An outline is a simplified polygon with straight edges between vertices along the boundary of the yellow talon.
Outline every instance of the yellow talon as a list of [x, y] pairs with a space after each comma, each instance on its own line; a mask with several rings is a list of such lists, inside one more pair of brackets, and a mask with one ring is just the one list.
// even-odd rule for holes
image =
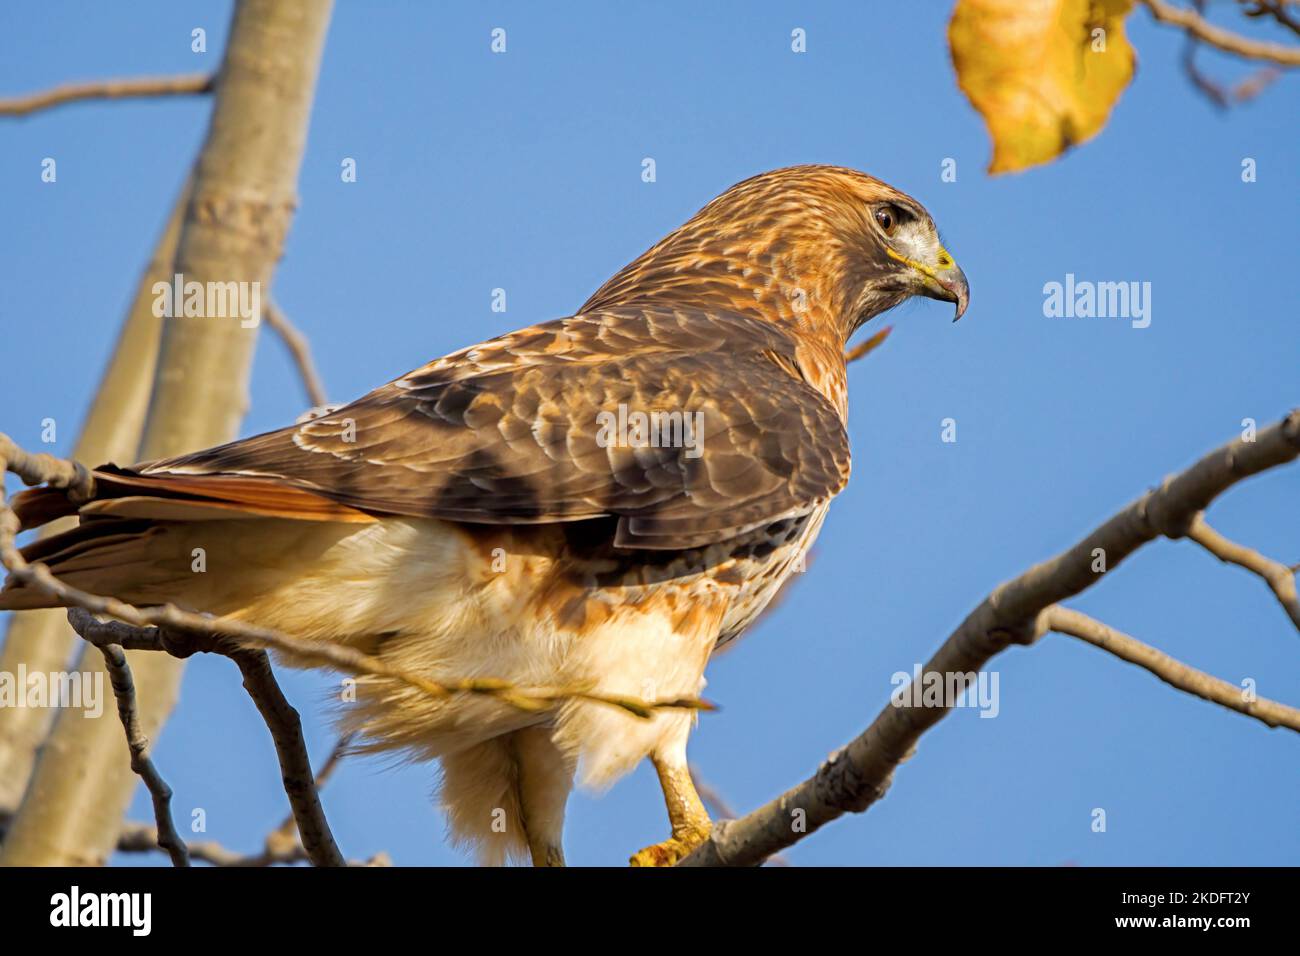
[[632, 867], [666, 867], [673, 866], [687, 856], [708, 839], [712, 829], [711, 824], [686, 829], [667, 840], [644, 848], [629, 858]]

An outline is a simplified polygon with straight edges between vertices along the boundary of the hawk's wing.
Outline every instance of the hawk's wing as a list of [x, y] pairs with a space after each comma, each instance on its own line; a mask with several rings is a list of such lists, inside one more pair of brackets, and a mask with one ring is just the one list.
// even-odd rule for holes
[[[189, 495], [227, 498], [224, 490], [241, 481], [295, 488], [371, 514], [422, 516], [478, 523], [545, 523], [618, 516], [617, 545], [636, 548], [683, 548], [720, 540], [821, 504], [842, 489], [850, 471], [847, 437], [838, 413], [799, 374], [793, 339], [778, 328], [735, 315], [660, 309], [593, 312], [535, 326], [441, 358], [319, 419], [191, 454], [140, 465], [122, 475], [174, 480]], [[668, 413], [658, 447], [634, 447], [636, 413]], [[682, 431], [682, 414], [698, 429]]]

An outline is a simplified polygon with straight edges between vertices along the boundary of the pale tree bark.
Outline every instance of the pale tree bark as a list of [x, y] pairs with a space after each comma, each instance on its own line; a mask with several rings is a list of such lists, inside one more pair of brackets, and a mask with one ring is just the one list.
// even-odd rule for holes
[[[99, 383], [71, 457], [79, 461], [100, 462], [132, 460], [139, 446], [158, 354], [162, 319], [154, 314], [153, 283], [170, 279], [180, 230], [190, 191], [187, 181], [141, 278], [111, 359]], [[18, 674], [21, 666], [29, 673], [49, 673], [67, 668], [76, 638], [62, 610], [54, 609], [13, 614], [0, 657], [0, 673]], [[36, 753], [53, 722], [53, 711], [47, 708], [0, 707], [0, 815], [10, 815], [17, 809], [32, 772]], [[57, 533], [76, 522], [66, 518], [42, 529], [42, 535]]]
[[[217, 82], [208, 135], [195, 167], [193, 191], [179, 240], [174, 267], [186, 282], [255, 283], [264, 303], [296, 202], [296, 188], [318, 69], [332, 4], [329, 0], [242, 0], [237, 4], [225, 57]], [[117, 720], [86, 718], [83, 711], [69, 707], [60, 714], [0, 853], [4, 865], [102, 864], [116, 842], [136, 781]], [[139, 458], [157, 458], [233, 439], [247, 405], [247, 384], [257, 330], [234, 317], [171, 317], [164, 322], [158, 367]], [[177, 699], [183, 662], [167, 655], [127, 652], [137, 691], [140, 729], [147, 738], [155, 738]], [[83, 672], [104, 671], [100, 651], [86, 647], [78, 666]]]

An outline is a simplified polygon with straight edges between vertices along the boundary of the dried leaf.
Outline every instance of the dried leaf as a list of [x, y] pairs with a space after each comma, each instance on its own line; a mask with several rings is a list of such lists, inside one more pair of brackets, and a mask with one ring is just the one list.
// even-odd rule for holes
[[1133, 0], [958, 0], [948, 29], [949, 44], [960, 87], [983, 116], [995, 145], [989, 173], [1015, 171], [1051, 161], [1068, 149], [1100, 132], [1120, 95], [1132, 78], [1136, 57], [1124, 33], [1124, 19], [1133, 7]]
[[883, 343], [892, 331], [893, 326], [885, 326], [866, 340], [849, 350], [845, 354], [845, 360], [847, 364], [862, 358], [876, 349]]

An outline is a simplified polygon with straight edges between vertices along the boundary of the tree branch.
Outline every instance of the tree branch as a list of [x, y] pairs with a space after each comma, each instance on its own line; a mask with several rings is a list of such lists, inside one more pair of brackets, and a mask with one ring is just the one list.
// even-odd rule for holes
[[[171, 272], [204, 286], [212, 282], [268, 291], [297, 202], [298, 180], [316, 82], [332, 7], [331, 0], [236, 0], [226, 42]], [[105, 742], [113, 727], [85, 718], [80, 710], [64, 709], [40, 755], [23, 803], [0, 855], [0, 862], [12, 865], [46, 865], [105, 858], [113, 848], [136, 782]], [[258, 324], [226, 318], [177, 314], [165, 319], [146, 422], [134, 460], [154, 460], [233, 440], [248, 403], [248, 383]], [[171, 655], [138, 655], [132, 665], [139, 692], [139, 719], [152, 735], [165, 724], [178, 694], [184, 666]]]
[[[730, 819], [736, 816], [731, 805], [717, 788], [707, 782], [696, 766], [692, 764], [688, 767], [691, 779], [700, 798], [709, 809], [715, 818]], [[765, 861], [770, 865], [777, 866], [790, 866], [789, 861], [779, 854], [774, 854]]]
[[[337, 847], [319, 799], [317, 779], [312, 772], [298, 713], [284, 696], [275, 678], [265, 651], [244, 649], [217, 643], [211, 649], [231, 658], [240, 669], [245, 687], [270, 731], [280, 765], [284, 790], [289, 799], [292, 812], [287, 824], [291, 834], [287, 840], [276, 841], [269, 837], [262, 858], [265, 864], [306, 859], [316, 866], [345, 866], [346, 862]], [[119, 622], [99, 622], [85, 609], [73, 608], [68, 611], [69, 621], [77, 633], [106, 652], [109, 647], [121, 647], [117, 640], [137, 650], [167, 650], [169, 641], [160, 628], [135, 628]], [[337, 761], [337, 750], [321, 773], [323, 778]]]
[[283, 786], [290, 803], [302, 845], [314, 866], [345, 866], [346, 862], [336, 844], [322, 807], [303, 736], [299, 715], [285, 697], [275, 678], [266, 651], [236, 650], [229, 655], [243, 674], [243, 685], [256, 705], [271, 733], [281, 768]]
[[31, 454], [21, 448], [6, 434], [0, 432], [0, 458], [6, 470], [18, 476], [25, 485], [32, 486], [43, 484], [65, 490], [71, 502], [84, 503], [93, 497], [95, 489], [94, 480], [90, 472], [81, 463], [58, 458], [44, 453]]
[[75, 634], [99, 648], [109, 645], [117, 645], [126, 650], [167, 651], [167, 646], [162, 629], [155, 627], [134, 627], [118, 621], [100, 621], [84, 608], [74, 607], [68, 609], [67, 618]]
[[1141, 0], [1157, 21], [1180, 27], [1197, 39], [1220, 50], [1249, 59], [1264, 61], [1287, 67], [1300, 66], [1300, 48], [1269, 42], [1251, 40], [1210, 23], [1193, 10], [1180, 7], [1158, 0]]
[[1267, 699], [1248, 697], [1242, 688], [1193, 668], [1140, 641], [1080, 612], [1057, 605], [1044, 610], [1041, 622], [1045, 629], [1077, 638], [1147, 670], [1172, 687], [1254, 718], [1271, 727], [1284, 727], [1300, 732], [1300, 710]]
[[[256, 854], [242, 854], [229, 849], [214, 841], [188, 842], [187, 849], [192, 860], [222, 867], [243, 868], [271, 866], [277, 864], [293, 864], [307, 861], [306, 851], [299, 845], [287, 846], [283, 852], [272, 853], [265, 850]], [[116, 850], [125, 853], [148, 853], [158, 849], [156, 827], [144, 823], [128, 822], [119, 835]]]
[[[337, 740], [325, 762], [315, 774], [313, 782], [318, 791], [325, 786], [350, 748], [354, 737], [353, 733], [346, 733]], [[268, 834], [265, 842], [266, 852], [271, 853], [288, 846], [301, 846], [301, 838], [294, 814], [291, 812], [274, 831]]]
[[[300, 840], [294, 815], [290, 813], [279, 827], [267, 836], [262, 850], [253, 854], [242, 854], [228, 849], [215, 841], [192, 842], [187, 845], [192, 859], [218, 866], [238, 868], [266, 867], [279, 864], [286, 865], [309, 861], [308, 854]], [[158, 850], [155, 826], [142, 823], [128, 823], [119, 836], [117, 847], [118, 852], [150, 852]], [[350, 746], [352, 735], [348, 734], [339, 739], [320, 770], [316, 772], [313, 783], [317, 791], [324, 787]], [[382, 852], [365, 861], [348, 861], [347, 866], [391, 866], [391, 859]]]
[[[188, 178], [138, 280], [111, 356], [102, 373], [70, 457], [76, 460], [95, 462], [134, 460], [138, 449], [160, 343], [162, 318], [153, 314], [154, 282], [172, 278], [174, 254], [190, 192]], [[0, 672], [14, 673], [23, 666], [31, 673], [65, 669], [79, 641], [57, 608], [10, 616], [0, 655]], [[0, 813], [17, 811], [36, 765], [38, 751], [53, 727], [55, 715], [45, 708], [0, 708]], [[41, 529], [41, 538], [67, 530], [73, 519], [54, 521]]]
[[[1282, 70], [1273, 66], [1263, 67], [1228, 88], [1201, 71], [1196, 61], [1196, 55], [1201, 43], [1194, 35], [1187, 34], [1182, 60], [1184, 70], [1194, 87], [1202, 93], [1219, 109], [1225, 110], [1235, 104], [1241, 104], [1259, 95], [1282, 75]], [[1204, 14], [1205, 0], [1194, 0], [1194, 9], [1199, 14]]]
[[1300, 21], [1287, 10], [1287, 0], [1238, 0], [1244, 4], [1249, 2], [1251, 6], [1244, 11], [1245, 16], [1255, 18], [1268, 16], [1278, 23], [1292, 32], [1300, 36]]
[[1259, 576], [1270, 588], [1296, 628], [1300, 631], [1300, 597], [1298, 597], [1294, 570], [1283, 564], [1268, 558], [1259, 552], [1229, 540], [1208, 525], [1202, 514], [1197, 514], [1188, 529], [1187, 537], [1224, 562], [1239, 566]]
[[[1259, 432], [1254, 443], [1236, 439], [1213, 451], [1120, 511], [1074, 546], [1000, 586], [964, 620], [926, 664], [922, 677], [948, 682], [948, 676], [979, 671], [996, 654], [1013, 643], [1030, 644], [1045, 631], [1044, 610], [1087, 589], [1134, 551], [1160, 536], [1175, 538], [1186, 535], [1197, 517], [1216, 497], [1243, 479], [1300, 457], [1300, 408], [1281, 421]], [[887, 704], [863, 733], [828, 758], [813, 776], [738, 820], [719, 822], [708, 840], [681, 863], [689, 866], [755, 865], [847, 812], [862, 812], [886, 794], [895, 768], [912, 754], [922, 734], [948, 714], [950, 704], [928, 707], [905, 692], [896, 703]]]
[[[190, 859], [219, 867], [236, 868], [257, 868], [300, 863], [309, 861], [306, 852], [300, 844], [290, 843], [273, 850], [268, 848], [254, 854], [242, 854], [232, 850], [215, 841], [204, 841], [187, 843]], [[145, 853], [157, 851], [156, 827], [138, 822], [127, 822], [119, 836], [115, 850], [126, 853]], [[388, 854], [381, 852], [367, 860], [347, 862], [348, 867], [379, 867], [392, 865]]]
[[268, 325], [278, 336], [289, 351], [298, 371], [311, 407], [318, 407], [326, 405], [328, 401], [323, 384], [312, 357], [310, 345], [305, 335], [293, 325], [278, 305], [272, 300], [265, 305], [264, 316]]
[[114, 644], [105, 644], [100, 647], [116, 698], [119, 716], [124, 728], [131, 757], [131, 768], [143, 781], [151, 794], [156, 823], [157, 844], [168, 852], [174, 867], [189, 867], [190, 863], [187, 848], [177, 832], [170, 812], [171, 790], [158, 771], [149, 754], [149, 741], [142, 732], [137, 715], [134, 682], [122, 646]]
[[0, 116], [21, 117], [39, 111], [86, 100], [138, 98], [209, 93], [214, 89], [215, 76], [211, 74], [190, 74], [174, 76], [114, 79], [69, 83], [47, 90], [0, 100]]

